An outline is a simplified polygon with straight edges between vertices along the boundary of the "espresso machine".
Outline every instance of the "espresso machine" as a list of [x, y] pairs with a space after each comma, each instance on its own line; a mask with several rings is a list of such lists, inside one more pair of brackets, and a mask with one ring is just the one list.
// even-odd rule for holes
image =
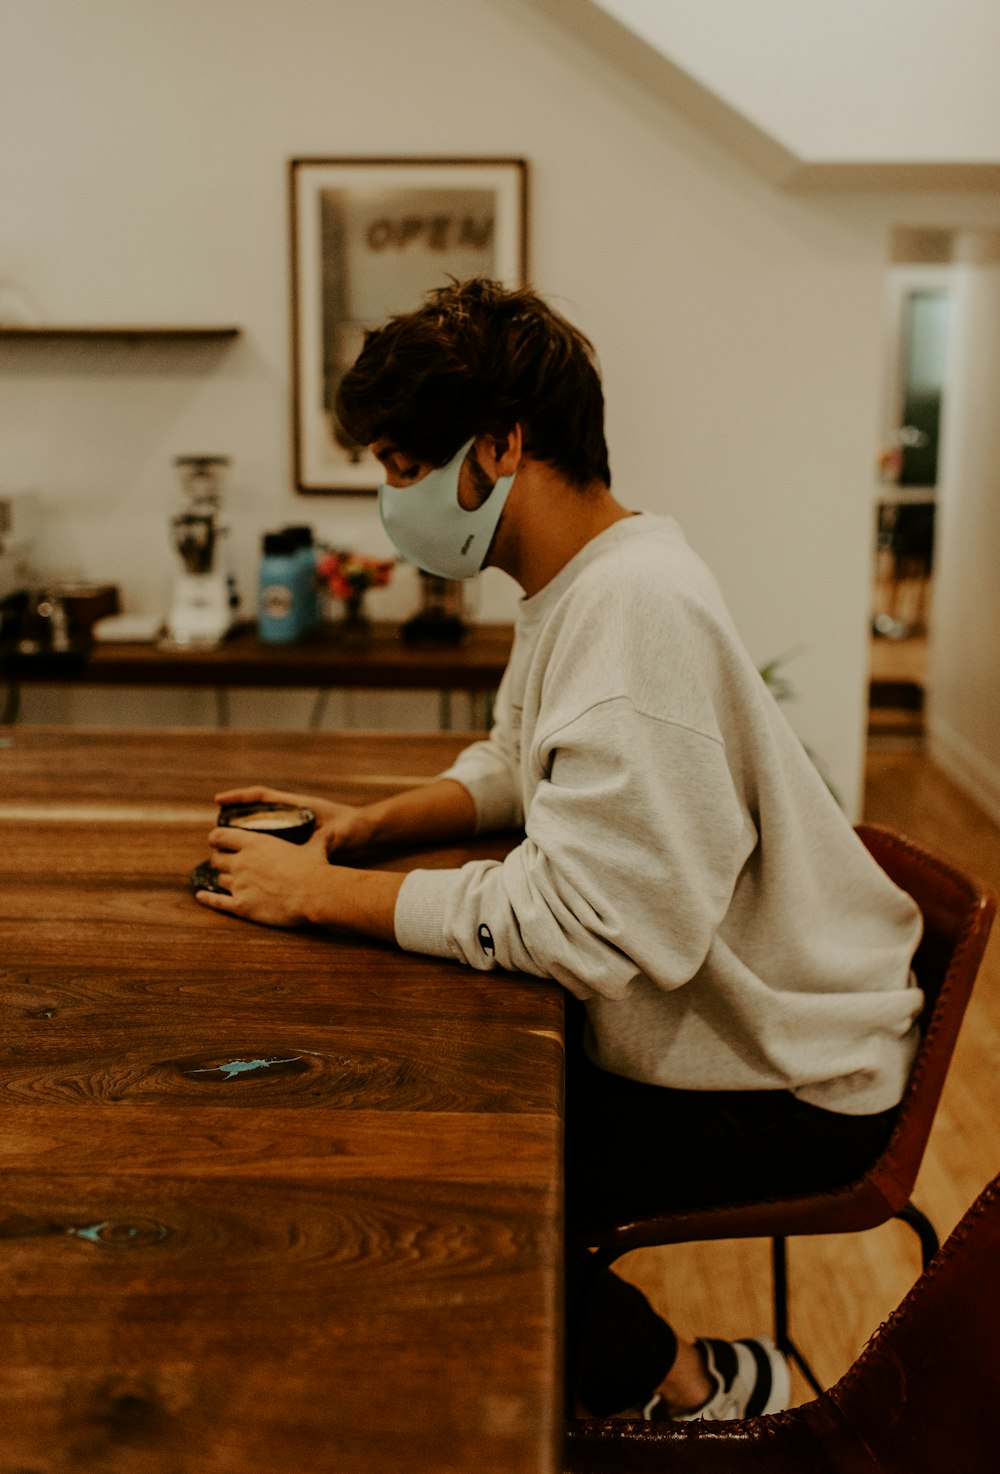
[[184, 568], [175, 582], [173, 598], [167, 621], [167, 644], [174, 646], [210, 646], [218, 644], [235, 624], [240, 601], [233, 576], [226, 569], [221, 547], [227, 530], [220, 522], [221, 483], [230, 458], [222, 456], [180, 456], [175, 458], [185, 500], [183, 510], [171, 520], [173, 543]]

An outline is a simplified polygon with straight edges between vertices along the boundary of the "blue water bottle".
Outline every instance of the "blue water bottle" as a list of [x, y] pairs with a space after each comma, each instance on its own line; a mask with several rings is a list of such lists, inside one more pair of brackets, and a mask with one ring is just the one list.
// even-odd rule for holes
[[316, 566], [317, 561], [312, 528], [306, 525], [288, 525], [283, 530], [285, 536], [293, 539], [301, 565], [304, 591], [304, 606], [305, 628], [311, 628], [319, 623], [321, 615], [318, 580]]
[[258, 589], [258, 633], [261, 640], [270, 643], [290, 643], [299, 638], [306, 628], [305, 585], [302, 562], [295, 541], [283, 532], [271, 532], [263, 536], [263, 555], [260, 563]]

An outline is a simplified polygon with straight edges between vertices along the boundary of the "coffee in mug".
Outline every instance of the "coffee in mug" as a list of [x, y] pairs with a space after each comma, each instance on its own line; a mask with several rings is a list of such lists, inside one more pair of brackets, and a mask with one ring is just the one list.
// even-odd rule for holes
[[273, 835], [295, 844], [303, 844], [309, 839], [316, 827], [316, 815], [310, 808], [278, 802], [262, 802], [250, 804], [232, 804], [221, 807], [218, 821], [220, 827], [229, 827]]

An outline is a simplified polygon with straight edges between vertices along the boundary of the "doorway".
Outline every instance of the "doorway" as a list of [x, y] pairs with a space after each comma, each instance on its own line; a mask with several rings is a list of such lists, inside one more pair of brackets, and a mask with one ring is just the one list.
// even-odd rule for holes
[[945, 400], [952, 298], [950, 278], [950, 232], [901, 230], [894, 233], [885, 289], [885, 345], [883, 439], [878, 458], [879, 488], [875, 503], [868, 732], [870, 747], [919, 748], [923, 746], [933, 620], [933, 568], [938, 476], [942, 455], [942, 412]]

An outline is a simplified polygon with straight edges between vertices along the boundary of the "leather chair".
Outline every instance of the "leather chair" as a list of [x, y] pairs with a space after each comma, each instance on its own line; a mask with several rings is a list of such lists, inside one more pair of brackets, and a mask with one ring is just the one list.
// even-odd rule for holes
[[1000, 1175], [987, 1186], [895, 1312], [878, 1330], [856, 1362], [829, 1392], [789, 1412], [732, 1422], [653, 1423], [590, 1419], [569, 1425], [562, 1465], [566, 1474], [827, 1474], [985, 1474], [1000, 1461], [1000, 1399], [996, 1396], [1000, 1363]]
[[885, 872], [917, 902], [924, 919], [923, 936], [914, 960], [914, 971], [926, 997], [920, 1023], [922, 1039], [890, 1139], [879, 1158], [859, 1180], [833, 1190], [786, 1198], [682, 1211], [600, 1227], [583, 1236], [595, 1264], [609, 1265], [631, 1249], [705, 1240], [766, 1237], [772, 1240], [775, 1343], [797, 1364], [815, 1393], [824, 1390], [789, 1332], [786, 1237], [851, 1232], [877, 1227], [895, 1216], [909, 1223], [919, 1234], [924, 1268], [939, 1246], [933, 1226], [910, 1200], [960, 1026], [992, 924], [996, 899], [979, 884], [915, 842], [881, 826], [861, 825], [856, 832]]

